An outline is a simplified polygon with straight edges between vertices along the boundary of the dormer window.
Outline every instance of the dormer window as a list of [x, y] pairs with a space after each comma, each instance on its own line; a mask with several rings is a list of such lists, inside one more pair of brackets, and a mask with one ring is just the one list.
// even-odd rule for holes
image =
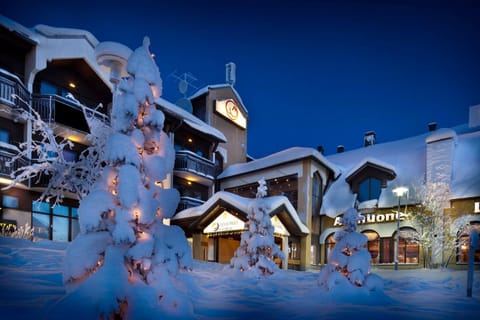
[[359, 202], [361, 202], [379, 198], [381, 191], [382, 183], [381, 185], [381, 180], [380, 180], [376, 178], [368, 178], [359, 184], [358, 194], [357, 198]]
[[360, 203], [365, 201], [378, 199], [381, 193], [381, 189], [387, 187], [387, 181], [392, 180], [396, 177], [393, 167], [383, 162], [373, 159], [367, 159], [360, 163], [352, 169], [345, 179], [350, 186], [353, 193], [357, 194], [357, 199]]

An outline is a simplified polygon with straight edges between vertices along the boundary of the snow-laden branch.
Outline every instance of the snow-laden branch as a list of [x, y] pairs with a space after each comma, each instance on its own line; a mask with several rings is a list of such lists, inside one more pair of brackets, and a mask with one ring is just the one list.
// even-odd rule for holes
[[87, 138], [93, 144], [80, 154], [78, 161], [70, 161], [65, 159], [63, 151], [73, 149], [73, 142], [65, 138], [55, 135], [55, 125], [43, 121], [39, 113], [28, 103], [16, 95], [13, 96], [28, 106], [28, 111], [22, 111], [16, 118], [32, 124], [32, 139], [19, 145], [21, 151], [14, 156], [7, 165], [13, 166], [16, 161], [28, 159], [29, 164], [12, 171], [10, 175], [12, 182], [3, 189], [8, 189], [19, 183], [26, 182], [36, 178], [35, 183], [39, 183], [43, 175], [49, 178], [47, 184], [38, 201], [48, 201], [53, 198], [56, 204], [62, 202], [67, 191], [73, 193], [80, 199], [84, 198], [89, 192], [91, 187], [98, 177], [100, 173], [102, 165], [100, 156], [104, 149], [106, 132], [112, 129], [94, 118], [93, 113], [87, 114], [86, 107], [82, 106], [91, 131]]

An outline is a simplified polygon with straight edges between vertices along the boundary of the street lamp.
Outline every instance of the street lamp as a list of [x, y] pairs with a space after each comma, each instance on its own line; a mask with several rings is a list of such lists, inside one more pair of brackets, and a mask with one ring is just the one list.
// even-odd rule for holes
[[395, 250], [395, 270], [398, 270], [398, 264], [399, 248], [400, 222], [399, 224], [400, 218], [400, 201], [402, 196], [408, 192], [408, 188], [406, 187], [397, 187], [391, 191], [398, 197], [398, 201], [397, 220], [396, 241]]

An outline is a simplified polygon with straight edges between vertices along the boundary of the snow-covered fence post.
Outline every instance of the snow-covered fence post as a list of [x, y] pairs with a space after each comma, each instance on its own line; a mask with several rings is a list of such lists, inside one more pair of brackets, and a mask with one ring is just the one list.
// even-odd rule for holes
[[479, 240], [477, 230], [472, 228], [469, 239], [469, 257], [468, 264], [467, 285], [467, 297], [472, 297], [472, 288], [473, 278], [475, 251], [478, 246], [478, 242]]

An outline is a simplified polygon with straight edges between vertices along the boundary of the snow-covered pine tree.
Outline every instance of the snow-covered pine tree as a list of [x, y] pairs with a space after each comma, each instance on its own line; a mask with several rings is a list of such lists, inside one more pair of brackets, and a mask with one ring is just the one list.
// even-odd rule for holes
[[161, 80], [159, 71], [149, 51], [149, 40], [146, 36], [142, 45], [132, 53], [127, 64], [127, 71], [130, 76], [119, 84], [120, 94], [115, 98], [112, 113], [112, 123], [113, 133], [108, 137], [104, 154], [106, 166], [90, 192], [81, 202], [79, 209], [80, 233], [67, 249], [65, 260], [64, 280], [69, 292], [56, 307], [52, 314], [62, 316], [75, 310], [75, 316], [84, 319], [120, 317], [126, 319], [130, 318], [191, 317], [192, 310], [190, 302], [176, 287], [179, 271], [191, 268], [192, 259], [191, 250], [183, 232], [179, 227], [164, 225], [163, 219], [173, 216], [179, 200], [177, 189], [164, 189], [161, 183], [174, 168], [174, 150], [169, 138], [163, 130], [164, 114], [155, 108], [154, 99], [161, 94]]
[[267, 204], [264, 198], [267, 194], [267, 188], [265, 180], [261, 178], [257, 190], [256, 199], [252, 200], [249, 206], [248, 221], [246, 222], [247, 230], [241, 234], [241, 238], [240, 245], [230, 262], [231, 266], [237, 270], [243, 271], [255, 277], [258, 276], [270, 275], [278, 271], [279, 269], [275, 262], [276, 257], [282, 260], [285, 258], [284, 254], [274, 242], [274, 228], [271, 222], [268, 212]]
[[328, 257], [328, 263], [320, 272], [318, 281], [320, 286], [332, 290], [339, 286], [343, 289], [347, 290], [354, 287], [365, 287], [372, 291], [383, 286], [382, 278], [370, 272], [370, 263], [371, 257], [369, 252], [365, 247], [369, 239], [363, 234], [357, 232], [357, 223], [363, 219], [356, 209], [350, 208], [344, 214], [340, 221], [343, 225], [343, 229], [336, 232], [334, 237], [336, 242], [334, 247]]

